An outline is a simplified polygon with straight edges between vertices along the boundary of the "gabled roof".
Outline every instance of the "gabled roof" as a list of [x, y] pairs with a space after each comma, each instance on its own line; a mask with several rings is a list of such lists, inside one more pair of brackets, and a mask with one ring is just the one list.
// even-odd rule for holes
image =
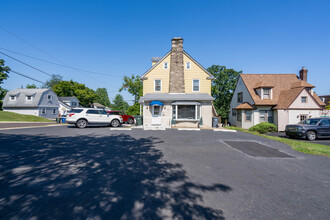
[[246, 102], [244, 103], [243, 103], [239, 105], [234, 109], [236, 110], [251, 110], [255, 108], [247, 102]]
[[[160, 60], [151, 67], [140, 77], [142, 80], [145, 79], [146, 75], [150, 72], [158, 65], [168, 56], [171, 54], [171, 51], [170, 51], [160, 59], [158, 56], [157, 59], [158, 60], [154, 59], [156, 60], [154, 61]], [[207, 74], [209, 75], [208, 79], [214, 79], [214, 76], [210, 73], [200, 64], [185, 51], [183, 51], [183, 54], [187, 56], [189, 58], [198, 66]]]
[[277, 106], [276, 105], [275, 109], [287, 109], [299, 95], [304, 89], [305, 88], [299, 87], [301, 88], [297, 88], [285, 90], [281, 91], [280, 94]]
[[93, 106], [99, 108], [105, 108], [105, 106], [99, 103], [93, 103]]
[[[14, 89], [16, 90], [12, 90], [7, 93], [3, 101], [3, 107], [38, 107], [43, 93], [44, 93], [50, 90], [51, 89]], [[16, 100], [14, 101], [10, 101], [9, 98], [11, 96], [16, 96]], [[31, 96], [33, 97], [31, 101], [28, 101], [26, 100], [26, 96]]]
[[[257, 105], [269, 105], [276, 106], [280, 102], [280, 99], [286, 99], [286, 96], [290, 95], [290, 92], [285, 92], [281, 94], [282, 91], [288, 90], [292, 88], [292, 85], [295, 85], [295, 89], [302, 91], [303, 88], [308, 87], [315, 87], [308, 83], [301, 83], [301, 81], [296, 74], [241, 74], [240, 76], [249, 92], [256, 106]], [[260, 98], [258, 94], [256, 93], [255, 89], [258, 84], [273, 85], [272, 94], [272, 99], [265, 100]], [[297, 90], [292, 90], [293, 94]]]
[[262, 81], [260, 82], [259, 82], [255, 84], [254, 89], [263, 88], [273, 88], [274, 87], [273, 83]]
[[301, 87], [314, 88], [315, 86], [304, 81], [300, 80], [297, 82], [292, 83], [291, 88], [299, 88]]
[[326, 106], [326, 103], [321, 100], [319, 96], [315, 93], [313, 93], [313, 96], [316, 102], [321, 106]]
[[75, 99], [79, 101], [75, 96], [70, 96], [72, 97], [58, 97], [58, 100], [62, 102], [68, 101], [72, 101], [70, 100]]

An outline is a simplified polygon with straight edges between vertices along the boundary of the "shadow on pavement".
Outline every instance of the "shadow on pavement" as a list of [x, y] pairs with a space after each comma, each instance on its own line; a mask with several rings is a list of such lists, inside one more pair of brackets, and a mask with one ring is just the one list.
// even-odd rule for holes
[[98, 219], [158, 219], [162, 218], [193, 219], [223, 219], [223, 211], [202, 205], [203, 197], [202, 192], [225, 192], [231, 190], [229, 186], [218, 184], [207, 186], [191, 182], [181, 164], [174, 164], [164, 161], [162, 152], [152, 146], [160, 140], [153, 138], [146, 138], [136, 139], [128, 135], [121, 135], [104, 137], [96, 136], [64, 137], [65, 138], [0, 134], [0, 219], [7, 219], [11, 218], [22, 219], [34, 218], [39, 219], [59, 219], [68, 218], [81, 219], [85, 218]]

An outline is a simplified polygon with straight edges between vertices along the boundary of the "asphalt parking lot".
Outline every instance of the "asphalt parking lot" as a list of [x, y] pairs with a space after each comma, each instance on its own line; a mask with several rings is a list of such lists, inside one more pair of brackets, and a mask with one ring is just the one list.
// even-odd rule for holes
[[325, 157], [305, 154], [293, 150], [285, 144], [246, 133], [218, 132], [209, 130], [195, 131], [179, 131], [175, 130], [157, 131], [145, 131], [141, 129], [112, 131], [107, 127], [99, 127], [80, 129], [72, 127], [60, 126], [53, 127], [7, 130], [0, 130], [0, 219], [151, 219], [327, 219], [330, 215], [330, 159]]

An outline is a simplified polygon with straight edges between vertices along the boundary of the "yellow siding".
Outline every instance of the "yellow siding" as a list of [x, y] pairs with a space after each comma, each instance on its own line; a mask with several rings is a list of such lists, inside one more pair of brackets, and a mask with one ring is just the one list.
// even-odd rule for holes
[[[145, 76], [149, 79], [143, 80], [143, 95], [145, 95], [147, 93], [168, 93], [169, 91], [169, 80], [170, 62], [170, 54], [150, 72]], [[155, 92], [154, 89], [154, 80], [158, 79], [162, 80], [162, 88], [161, 92]], [[163, 65], [166, 61], [168, 64], [168, 69], [164, 69], [163, 66]]]
[[[192, 80], [195, 79], [199, 79], [200, 81], [200, 89], [199, 93], [208, 93], [210, 96], [211, 94], [211, 80], [206, 78], [210, 76], [202, 69], [190, 59], [185, 54], [184, 57], [184, 68], [185, 88], [185, 93], [197, 93], [199, 92], [193, 92], [192, 89]], [[191, 67], [190, 69], [186, 69], [186, 63], [189, 62], [190, 62]]]
[[[184, 56], [184, 67], [185, 89], [185, 93], [207, 93], [211, 95], [211, 80], [207, 79], [209, 75], [202, 70], [201, 68], [185, 55]], [[169, 93], [169, 84], [170, 62], [170, 54], [160, 63], [151, 71], [145, 76], [149, 79], [143, 80], [143, 96], [147, 93]], [[200, 92], [192, 92], [192, 79], [200, 79]], [[162, 80], [162, 88], [161, 92], [154, 92], [154, 80], [157, 79]], [[163, 63], [168, 62], [168, 69], [163, 69]], [[190, 61], [191, 67], [190, 69], [186, 69], [186, 63]]]

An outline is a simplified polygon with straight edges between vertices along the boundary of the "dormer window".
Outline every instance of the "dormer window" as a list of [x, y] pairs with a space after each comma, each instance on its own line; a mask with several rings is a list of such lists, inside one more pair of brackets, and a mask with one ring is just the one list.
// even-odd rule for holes
[[168, 63], [166, 62], [164, 62], [163, 67], [164, 69], [168, 69]]
[[9, 97], [10, 102], [11, 101], [16, 101], [16, 96], [12, 95]]
[[33, 96], [29, 95], [27, 95], [26, 98], [27, 101], [32, 101], [33, 100]]
[[47, 100], [50, 101], [52, 100], [52, 96], [50, 95], [51, 94], [47, 95]]
[[263, 99], [271, 99], [270, 93], [271, 89], [269, 88], [263, 88]]

